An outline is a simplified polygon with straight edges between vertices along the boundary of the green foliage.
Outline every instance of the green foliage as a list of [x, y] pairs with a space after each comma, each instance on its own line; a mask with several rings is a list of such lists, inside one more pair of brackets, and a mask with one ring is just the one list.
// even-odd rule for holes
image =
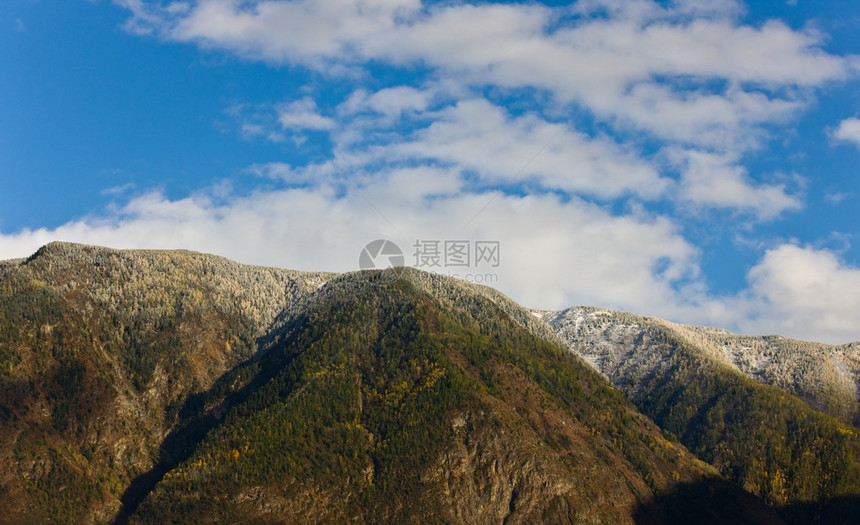
[[23, 442], [17, 447], [16, 454], [19, 458], [37, 462], [47, 467], [46, 475], [27, 479], [23, 487], [39, 504], [39, 508], [47, 522], [68, 524], [81, 523], [91, 506], [103, 498], [102, 483], [91, 474], [89, 462], [84, 457], [74, 454], [69, 446], [62, 450], [52, 446], [30, 446]]
[[[619, 391], [609, 386], [603, 378], [582, 363], [571, 361], [571, 356], [552, 343], [535, 337], [515, 323], [494, 305], [485, 304], [474, 312], [481, 312], [480, 322], [466, 311], [460, 311], [456, 317], [445, 317], [439, 328], [446, 336], [444, 345], [457, 348], [481, 373], [482, 378], [493, 377], [488, 371], [488, 364], [492, 360], [513, 365], [522, 370], [548, 393], [562, 408], [570, 413], [595, 435], [601, 436], [627, 459], [633, 468], [654, 489], [653, 465], [647, 455], [660, 450], [652, 436], [642, 434], [638, 423], [631, 414], [631, 406]], [[500, 394], [494, 379], [483, 382], [494, 396]]]
[[851, 378], [860, 374], [860, 353], [858, 344], [834, 346], [776, 336], [746, 336], [733, 334], [723, 330], [665, 323], [675, 338], [706, 353], [719, 358], [727, 358], [744, 374], [768, 385], [775, 386], [800, 398], [816, 410], [824, 412], [848, 424], [854, 424], [858, 415], [858, 395]]
[[[719, 330], [676, 325], [651, 318], [587, 307], [575, 307], [562, 312], [546, 314], [554, 328], [574, 352], [587, 357], [619, 388], [625, 392], [638, 409], [653, 419], [668, 437], [677, 436], [688, 449], [715, 466], [727, 477], [776, 506], [813, 501], [820, 505], [832, 498], [860, 494], [860, 438], [856, 429], [819, 412], [788, 392], [745, 377], [725, 356], [731, 352], [741, 371], [762, 370], [775, 384], [794, 374], [803, 375], [799, 370], [817, 350], [825, 361], [837, 354], [834, 349], [775, 337], [747, 338]], [[797, 381], [800, 391], [810, 392], [808, 378]], [[778, 370], [781, 362], [786, 370]]]
[[718, 468], [730, 478], [775, 505], [806, 501], [821, 501], [838, 496], [860, 493], [860, 441], [856, 430], [811, 409], [797, 398], [771, 387], [762, 385], [707, 360], [696, 360], [694, 350], [678, 343], [671, 366], [665, 368], [663, 377], [655, 378], [646, 392], [635, 398], [640, 409], [667, 431], [678, 436], [689, 449]]

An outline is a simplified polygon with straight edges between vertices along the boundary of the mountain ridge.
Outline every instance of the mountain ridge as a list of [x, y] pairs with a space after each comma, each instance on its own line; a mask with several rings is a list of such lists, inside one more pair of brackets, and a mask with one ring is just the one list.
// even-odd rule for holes
[[[755, 336], [736, 334], [724, 329], [676, 323], [655, 317], [592, 306], [573, 306], [558, 310], [532, 310], [534, 314], [545, 320], [565, 316], [578, 318], [577, 323], [582, 325], [586, 316], [601, 315], [616, 319], [612, 325], [633, 327], [655, 325], [667, 328], [687, 342], [701, 349], [709, 356], [760, 383], [780, 388], [801, 398], [817, 410], [827, 413], [856, 426], [860, 401], [860, 346], [858, 342], [835, 345], [799, 340], [777, 335]], [[581, 355], [603, 373], [595, 355]]]
[[[789, 391], [748, 378], [724, 354], [691, 342], [688, 328], [652, 318], [591, 307], [574, 307], [566, 310], [541, 313], [559, 336], [566, 339], [568, 350], [589, 362], [628, 397], [641, 411], [699, 456], [716, 466], [724, 475], [776, 506], [791, 505], [808, 500], [821, 501], [860, 490], [860, 472], [856, 460], [860, 451], [857, 428], [851, 425], [857, 412], [841, 413], [845, 406], [856, 408], [856, 401], [843, 399], [844, 391], [834, 393], [839, 402], [828, 405], [843, 421], [818, 411]], [[848, 463], [836, 458], [856, 458]]]
[[[309, 491], [327, 503], [321, 521], [399, 522], [450, 520], [457, 522], [562, 522], [588, 520], [623, 522], [639, 499], [668, 482], [672, 472], [650, 469], [657, 450], [693, 463], [677, 469], [686, 480], [690, 469], [706, 477], [714, 471], [681, 451], [672, 449], [650, 422], [627, 413], [620, 396], [610, 393], [584, 365], [572, 369], [563, 353], [520, 328], [486, 298], [474, 297], [449, 312], [442, 301], [422, 291], [423, 275], [410, 270], [342, 276], [327, 283], [330, 289], [316, 298], [317, 306], [306, 313], [315, 322], [300, 322], [281, 346], [273, 346], [260, 360], [285, 363], [286, 367], [261, 364], [261, 370], [283, 369], [287, 375], [267, 378], [249, 398], [250, 408], [239, 405], [223, 426], [143, 502], [138, 523], [155, 523], [172, 511], [184, 515], [215, 501], [238, 501], [238, 512], [255, 515], [272, 506], [289, 519], [298, 519], [284, 504]], [[592, 389], [595, 410], [608, 402], [605, 422], [583, 411], [570, 420], [571, 404], [557, 401], [546, 389], [557, 373], [571, 373], [575, 369], [583, 388]], [[303, 463], [306, 454], [277, 452], [307, 447], [307, 425], [316, 433], [348, 432], [351, 452], [340, 451], [332, 456], [316, 448], [313, 465]], [[260, 482], [239, 492], [222, 465], [212, 459], [232, 449], [246, 480], [264, 480], [271, 468], [279, 469], [279, 490]], [[560, 368], [537, 372], [521, 361], [532, 344], [537, 352], [549, 351]], [[434, 443], [444, 444], [440, 458], [413, 442], [411, 436], [426, 433]], [[608, 438], [594, 438], [597, 428], [608, 429], [631, 424], [640, 430]], [[345, 430], [318, 421], [334, 411], [350, 412]], [[346, 400], [340, 405], [315, 393], [318, 382], [326, 382]], [[327, 476], [331, 468], [341, 497], [334, 498], [325, 488]], [[439, 404], [424, 397], [447, 381], [451, 382], [431, 398], [454, 404], [438, 413]], [[368, 366], [395, 374], [380, 384]], [[506, 338], [516, 337], [515, 353], [503, 349]], [[277, 445], [264, 445], [260, 435], [275, 436]], [[608, 472], [628, 480], [620, 485], [605, 477]], [[623, 435], [629, 451], [612, 444]], [[342, 465], [343, 458], [356, 458], [357, 466]], [[583, 474], [570, 475], [587, 468], [589, 484], [583, 484]], [[274, 409], [279, 417], [259, 417], [257, 409], [268, 415]], [[484, 308], [474, 308], [470, 301], [487, 301]], [[582, 429], [582, 418], [597, 427]], [[279, 496], [294, 489], [299, 496]], [[324, 510], [312, 505], [314, 517]], [[408, 364], [389, 368], [392, 361]], [[576, 449], [574, 456], [557, 455]], [[594, 497], [608, 498], [599, 506]], [[426, 408], [412, 412], [415, 403]], [[425, 409], [435, 415], [425, 420]], [[383, 279], [394, 272], [397, 280]], [[258, 444], [249, 450], [246, 440]]]
[[[326, 508], [370, 522], [377, 515], [430, 518], [429, 509], [444, 508], [451, 521], [538, 520], [545, 514], [559, 520], [670, 522], [676, 513], [710, 508], [717, 524], [720, 510], [706, 499], [715, 493], [736, 518], [778, 524], [779, 519], [755, 498], [722, 481], [716, 469], [688, 453], [709, 454], [696, 440], [679, 445], [665, 418], [652, 411], [580, 351], [564, 331], [491, 288], [407, 268], [337, 274], [250, 266], [196, 252], [164, 250], [124, 250], [51, 242], [28, 259], [0, 262], [0, 460], [9, 469], [0, 479], [0, 522], [158, 522], [153, 501], [180, 501], [176, 517], [201, 501], [173, 500], [179, 472], [191, 473], [218, 490], [199, 493], [247, 510], [263, 522], [297, 504], [324, 520]], [[264, 471], [274, 464], [309, 470], [316, 485], [292, 485], [293, 496], [249, 481], [247, 472], [237, 468], [228, 479], [200, 465], [241, 460], [251, 448], [262, 454], [272, 436], [247, 423], [274, 409], [297, 417], [287, 398], [328, 407], [340, 416], [319, 420], [317, 410], [291, 421], [316, 429], [311, 439], [324, 470], [275, 454], [273, 462], [249, 463]], [[419, 515], [392, 504], [366, 480], [401, 482], [381, 474], [403, 468], [391, 442], [432, 452], [404, 493], [416, 495]], [[772, 485], [749, 484], [718, 463], [718, 470], [781, 509], [807, 501], [803, 487], [793, 488], [801, 497], [775, 497]], [[325, 469], [346, 469], [351, 497], [322, 508], [313, 502], [333, 485]], [[435, 439], [420, 447], [409, 429], [410, 417]], [[490, 493], [489, 515], [462, 514]], [[824, 495], [854, 494], [847, 476]], [[230, 435], [257, 435], [257, 446], [224, 438]], [[623, 505], [596, 510], [609, 493]], [[406, 430], [406, 437], [382, 438], [392, 426]], [[399, 415], [407, 399], [423, 408]], [[440, 415], [441, 428], [423, 418], [424, 412]], [[326, 406], [333, 391], [349, 402]], [[555, 477], [521, 477], [537, 468]], [[584, 477], [602, 480], [589, 490], [582, 485]], [[596, 462], [606, 466], [587, 475], [585, 465]], [[693, 345], [676, 334], [678, 349]], [[779, 407], [795, 405], [765, 395]], [[505, 429], [502, 441], [488, 429]], [[827, 422], [813, 433], [836, 428]], [[649, 320], [669, 334], [672, 327]], [[455, 390], [434, 391], [445, 383]], [[415, 352], [427, 361], [410, 360]]]

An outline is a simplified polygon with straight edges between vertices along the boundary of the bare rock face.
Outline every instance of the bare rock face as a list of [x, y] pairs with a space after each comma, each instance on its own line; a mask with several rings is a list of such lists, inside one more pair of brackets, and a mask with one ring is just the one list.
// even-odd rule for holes
[[[483, 429], [470, 434], [464, 427], [452, 445], [440, 458], [438, 465], [425, 474], [428, 483], [439, 487], [438, 501], [449, 510], [451, 520], [461, 523], [605, 523], [611, 519], [618, 523], [631, 522], [629, 517], [636, 502], [627, 487], [608, 484], [580, 454], [578, 465], [570, 458], [564, 458], [548, 447], [538, 436], [524, 428], [494, 432], [488, 429], [501, 426], [496, 422], [486, 421], [488, 414], [473, 414], [467, 427]], [[581, 479], [592, 479], [593, 486], [582, 483]], [[649, 493], [647, 487], [642, 486], [643, 495]], [[476, 423], [475, 418], [486, 420]]]

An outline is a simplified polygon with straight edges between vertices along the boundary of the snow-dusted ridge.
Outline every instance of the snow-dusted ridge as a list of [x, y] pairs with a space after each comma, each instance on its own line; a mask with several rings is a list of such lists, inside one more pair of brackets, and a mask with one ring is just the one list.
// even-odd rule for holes
[[835, 346], [803, 341], [777, 336], [751, 336], [737, 335], [722, 329], [677, 324], [665, 320], [618, 311], [585, 306], [575, 306], [562, 310], [535, 310], [534, 314], [549, 324], [571, 352], [584, 359], [620, 389], [635, 395], [642, 380], [656, 372], [669, 361], [668, 357], [682, 344], [693, 349], [700, 358], [717, 362], [761, 383], [780, 388], [803, 399], [814, 408], [831, 414], [847, 422], [857, 422], [860, 385], [860, 343]]

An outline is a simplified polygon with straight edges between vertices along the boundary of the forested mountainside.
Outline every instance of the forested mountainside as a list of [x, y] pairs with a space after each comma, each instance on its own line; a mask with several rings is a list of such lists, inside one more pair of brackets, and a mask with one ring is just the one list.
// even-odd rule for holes
[[[830, 499], [860, 496], [860, 441], [857, 429], [846, 422], [856, 420], [857, 401], [855, 396], [856, 346], [832, 347], [774, 337], [742, 337], [720, 330], [677, 325], [657, 319], [591, 307], [574, 307], [559, 312], [536, 312], [566, 341], [569, 349], [599, 370], [642, 411], [701, 458], [716, 466], [723, 474], [776, 506], [814, 501], [824, 508]], [[833, 416], [812, 409], [822, 408]]]
[[[178, 467], [170, 471], [134, 514], [131, 523], [183, 522], [194, 517], [203, 521], [414, 523], [631, 523], [633, 519], [663, 521], [665, 508], [646, 505], [659, 496], [670, 495], [677, 484], [708, 485], [725, 489], [711, 468], [674, 443], [584, 363], [574, 361], [562, 349], [529, 333], [493, 302], [453, 281], [401, 269], [393, 280], [388, 273], [353, 274], [333, 279], [301, 315], [281, 328], [287, 334], [258, 359], [223, 376], [222, 383], [236, 386], [225, 418]], [[703, 497], [685, 503], [691, 512], [725, 511], [737, 520], [779, 521], [762, 503], [734, 487], [722, 496], [726, 509]], [[216, 396], [202, 404], [219, 403], [226, 388], [215, 388]], [[445, 293], [426, 293], [447, 284], [451, 285]]]
[[762, 383], [780, 388], [801, 398], [814, 408], [855, 426], [860, 422], [860, 400], [858, 387], [860, 383], [860, 342], [842, 345], [828, 345], [776, 336], [744, 336], [713, 328], [683, 325], [662, 321], [664, 325], [684, 340], [732, 366], [748, 377]]
[[0, 522], [110, 522], [121, 507], [119, 498], [135, 478], [161, 461], [159, 447], [178, 421], [183, 404], [195, 393], [210, 387], [217, 378], [254, 354], [258, 341], [277, 315], [315, 289], [330, 276], [240, 265], [222, 258], [180, 251], [122, 251], [63, 243], [51, 243], [26, 260], [0, 264], [0, 463]]
[[614, 523], [719, 522], [780, 523], [762, 501], [728, 482], [664, 433], [586, 364], [546, 339], [555, 338], [537, 318], [494, 291], [407, 269], [336, 276], [245, 266], [216, 257], [186, 252], [123, 251], [54, 242], [26, 260], [0, 263], [0, 523], [165, 523], [399, 522]]

